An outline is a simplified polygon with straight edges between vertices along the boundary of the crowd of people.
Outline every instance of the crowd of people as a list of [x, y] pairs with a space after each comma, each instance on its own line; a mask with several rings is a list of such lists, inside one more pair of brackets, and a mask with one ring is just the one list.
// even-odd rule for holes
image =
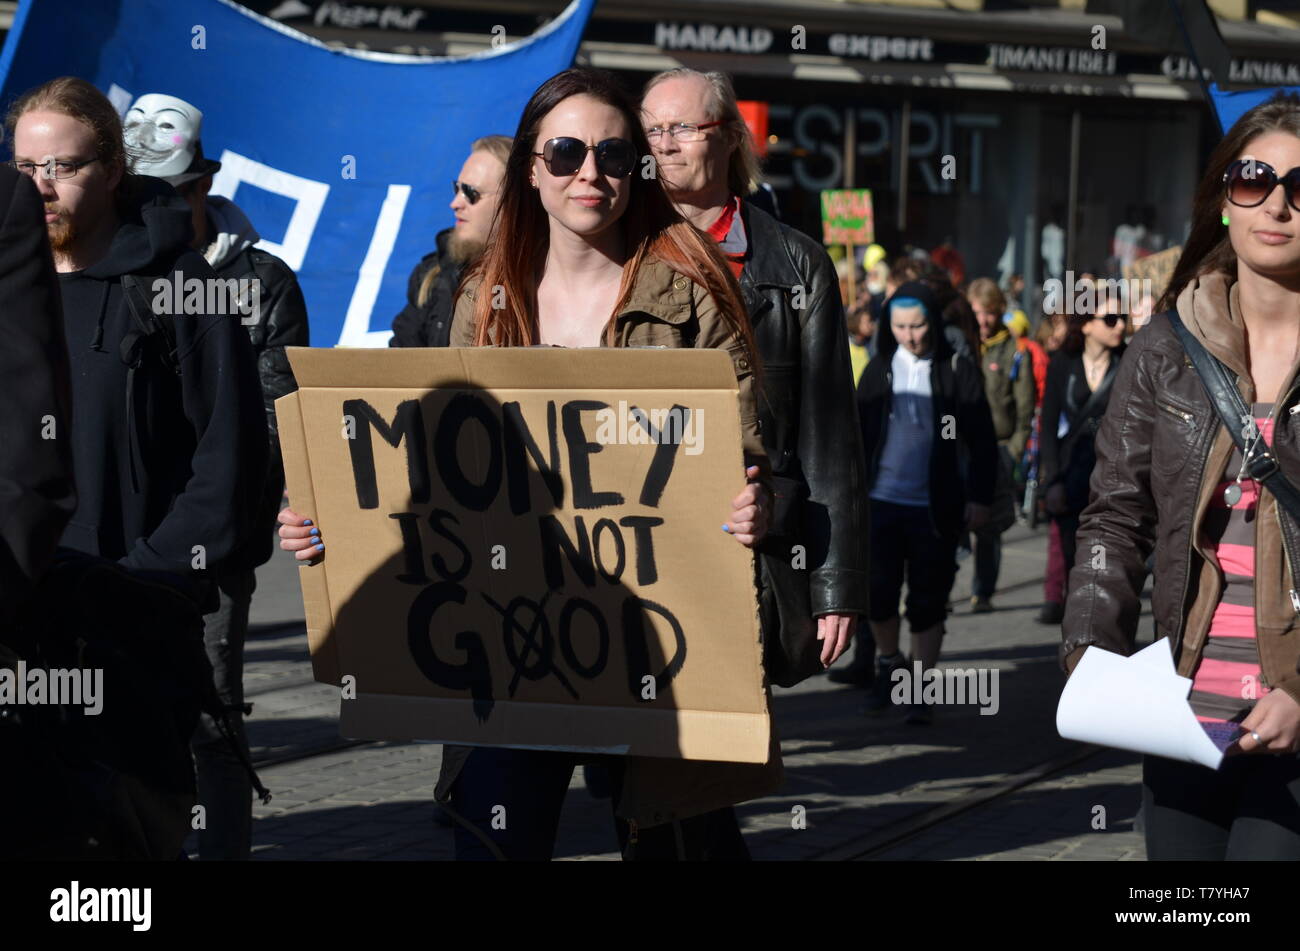
[[[1089, 645], [1130, 654], [1153, 549], [1157, 631], [1173, 638], [1179, 671], [1194, 679], [1193, 708], [1205, 722], [1236, 725], [1239, 757], [1216, 775], [1149, 756], [1144, 777], [1148, 854], [1300, 858], [1300, 652], [1293, 632], [1300, 609], [1287, 546], [1295, 527], [1261, 488], [1274, 473], [1254, 464], [1270, 448], [1282, 471], [1300, 474], [1292, 402], [1300, 311], [1300, 240], [1295, 169], [1300, 167], [1300, 100], [1285, 97], [1252, 110], [1215, 151], [1198, 195], [1192, 234], [1170, 285], [1145, 327], [1106, 307], [1027, 318], [1023, 282], [970, 279], [951, 240], [931, 252], [864, 260], [866, 294], [845, 306], [841, 272], [819, 243], [776, 219], [728, 76], [680, 67], [652, 77], [636, 101], [610, 73], [577, 67], [547, 79], [526, 104], [514, 134], [477, 138], [453, 183], [453, 223], [412, 271], [390, 346], [712, 347], [728, 352], [737, 382], [744, 463], [723, 527], [753, 553], [767, 684], [787, 687], [830, 668], [858, 636], [852, 659], [830, 676], [867, 689], [867, 712], [887, 712], [897, 669], [939, 664], [960, 552], [972, 558], [971, 613], [994, 612], [1003, 534], [1018, 521], [1050, 520], [1042, 622], [1063, 625], [1062, 665], [1069, 672]], [[14, 631], [33, 624], [33, 605], [80, 596], [67, 552], [101, 560], [187, 601], [213, 695], [200, 703], [157, 700], [193, 749], [202, 859], [249, 857], [254, 775], [243, 730], [243, 646], [257, 567], [271, 557], [272, 524], [294, 559], [315, 564], [326, 557], [326, 527], [285, 506], [273, 400], [294, 388], [283, 347], [309, 344], [306, 305], [291, 268], [257, 247], [257, 230], [231, 201], [208, 194], [219, 164], [203, 156], [200, 106], [157, 92], [135, 101], [123, 119], [90, 83], [63, 76], [21, 96], [7, 116], [14, 165], [0, 174], [2, 283], [15, 342], [4, 361], [23, 419], [5, 418], [0, 606]], [[492, 747], [446, 747], [434, 795], [454, 829], [458, 859], [549, 859], [571, 774], [581, 764], [605, 789], [625, 859], [746, 859], [734, 806], [781, 786], [781, 752], [774, 730], [763, 766]], [[136, 783], [59, 844], [64, 853], [175, 858], [190, 824], [175, 821], [188, 788], [173, 775], [166, 791]], [[1240, 377], [1259, 424], [1244, 447], [1217, 420], [1173, 329], [1176, 319]], [[256, 278], [262, 301], [254, 321], [201, 310], [170, 321], [147, 288], [184, 278]], [[902, 712], [911, 725], [933, 724], [935, 709], [923, 701]], [[32, 420], [50, 421], [71, 439], [33, 439]], [[1264, 182], [1240, 173], [1247, 151], [1271, 170]], [[109, 607], [128, 628], [141, 603], [126, 597]], [[1261, 685], [1248, 699], [1231, 688], [1245, 674]], [[634, 174], [653, 155], [657, 175]]]

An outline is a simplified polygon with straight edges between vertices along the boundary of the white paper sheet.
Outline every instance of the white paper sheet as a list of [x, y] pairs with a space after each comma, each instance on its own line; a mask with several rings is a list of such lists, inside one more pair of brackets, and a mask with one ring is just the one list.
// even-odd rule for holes
[[1057, 709], [1057, 728], [1061, 737], [1190, 762], [1217, 769], [1223, 760], [1223, 753], [1196, 718], [1187, 700], [1193, 680], [1177, 675], [1169, 639], [1164, 637], [1128, 658], [1092, 645], [1084, 653], [1067, 682]]

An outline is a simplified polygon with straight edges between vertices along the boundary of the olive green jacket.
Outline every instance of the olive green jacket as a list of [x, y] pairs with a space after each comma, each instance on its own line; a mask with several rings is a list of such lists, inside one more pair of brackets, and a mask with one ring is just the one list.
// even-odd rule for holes
[[[728, 327], [709, 292], [661, 261], [650, 259], [641, 267], [625, 306], [615, 315], [614, 346], [622, 347], [711, 348], [725, 349], [731, 356], [738, 383], [742, 444], [747, 465], [758, 465], [770, 494], [770, 467], [762, 445], [756, 399], [755, 368], [741, 338]], [[626, 756], [623, 792], [616, 812], [643, 828], [679, 820], [766, 795], [782, 785], [783, 772], [779, 743], [773, 726], [768, 762], [759, 765]], [[474, 346], [474, 302], [479, 283], [472, 279], [462, 288], [456, 303], [451, 330], [451, 347]], [[455, 777], [442, 776], [438, 788], [446, 788]], [[444, 754], [444, 771], [454, 766]]]
[[[998, 441], [1007, 448], [1014, 463], [1018, 462], [1023, 454], [1031, 432], [1036, 400], [1036, 388], [1030, 355], [1027, 351], [1018, 354], [1017, 339], [1005, 328], [989, 341], [982, 344], [980, 362], [984, 375], [985, 391]], [[1016, 378], [1012, 380], [1011, 373], [1017, 363]]]

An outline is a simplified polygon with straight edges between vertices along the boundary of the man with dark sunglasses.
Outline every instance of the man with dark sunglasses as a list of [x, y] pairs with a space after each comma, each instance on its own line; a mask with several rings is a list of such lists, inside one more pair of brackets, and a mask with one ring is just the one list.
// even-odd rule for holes
[[748, 198], [758, 182], [758, 164], [728, 76], [681, 68], [658, 74], [647, 83], [642, 100], [642, 118], [666, 191], [686, 218], [716, 239], [740, 282], [764, 367], [764, 391], [759, 406], [764, 445], [772, 462], [777, 499], [768, 536], [759, 549], [762, 584], [760, 603], [765, 641], [785, 647], [765, 653], [768, 673], [774, 683], [788, 686], [833, 663], [848, 648], [857, 616], [867, 612], [867, 585], [863, 560], [864, 466], [838, 279], [832, 262], [820, 244], [759, 210]]
[[437, 233], [436, 250], [423, 257], [409, 276], [407, 304], [394, 319], [389, 347], [440, 347], [449, 345], [451, 321], [456, 289], [464, 269], [480, 256], [486, 245], [499, 200], [500, 186], [512, 141], [509, 136], [491, 135], [473, 141], [469, 155], [452, 185], [453, 193], [450, 207], [455, 217], [454, 226]]

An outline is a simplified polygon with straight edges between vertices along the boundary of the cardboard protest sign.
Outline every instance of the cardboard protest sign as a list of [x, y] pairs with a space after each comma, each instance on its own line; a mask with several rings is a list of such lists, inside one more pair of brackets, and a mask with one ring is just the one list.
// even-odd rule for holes
[[874, 224], [872, 197], [870, 189], [849, 189], [845, 190], [822, 190], [821, 203], [824, 245], [866, 245], [874, 242]]
[[1182, 251], [1181, 246], [1176, 246], [1136, 259], [1122, 269], [1124, 278], [1128, 281], [1151, 281], [1151, 292], [1153, 299], [1159, 299], [1167, 287]]
[[725, 351], [527, 348], [344, 350], [290, 348], [289, 356], [300, 390], [276, 403], [292, 508], [320, 527], [327, 546], [323, 562], [300, 570], [315, 679], [342, 685], [341, 730], [346, 735], [760, 763], [768, 758], [770, 726], [762, 673], [752, 554], [719, 529], [744, 481], [736, 381]]

